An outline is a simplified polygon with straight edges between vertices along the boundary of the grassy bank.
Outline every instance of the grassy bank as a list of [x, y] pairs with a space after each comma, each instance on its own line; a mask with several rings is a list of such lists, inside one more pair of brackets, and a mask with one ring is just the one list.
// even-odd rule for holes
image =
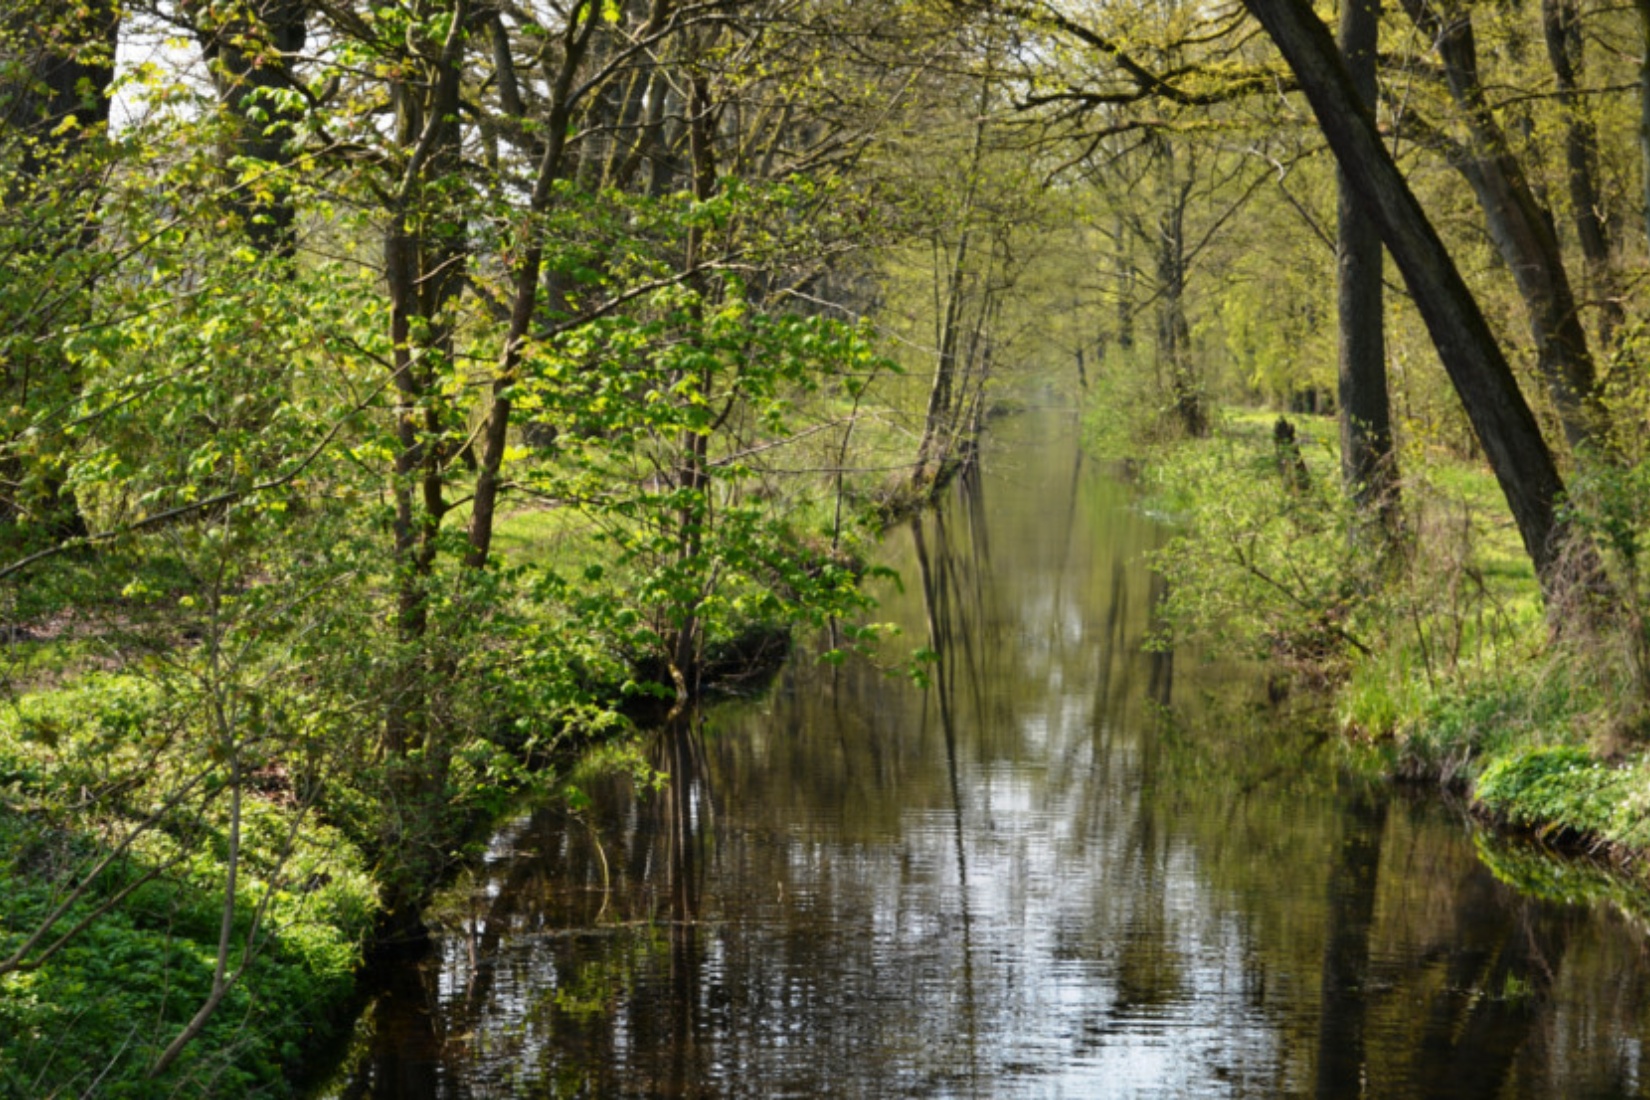
[[[403, 932], [384, 899], [423, 895], [474, 856], [501, 814], [525, 798], [578, 800], [580, 758], [595, 744], [604, 768], [644, 769], [627, 737], [668, 710], [683, 689], [698, 696], [752, 690], [786, 657], [791, 632], [862, 609], [863, 551], [909, 480], [903, 433], [869, 428], [801, 462], [863, 461], [870, 473], [835, 478], [753, 473], [739, 495], [721, 498], [700, 554], [687, 561], [669, 524], [676, 498], [598, 508], [520, 498], [498, 524], [496, 571], [431, 570], [428, 636], [413, 650], [393, 637], [393, 589], [373, 545], [382, 530], [331, 526], [325, 513], [299, 513], [295, 525], [313, 525], [299, 551], [279, 557], [259, 541], [171, 531], [132, 552], [68, 559], [12, 609], [0, 645], [0, 1097], [284, 1096], [353, 1007], [358, 970], [375, 948]], [[435, 732], [400, 761], [384, 747], [386, 716], [411, 689]], [[682, 683], [665, 642], [692, 603], [696, 667]], [[458, 507], [448, 523], [461, 530], [468, 512]]]
[[[1165, 632], [1266, 659], [1278, 693], [1307, 687], [1330, 692], [1348, 746], [1361, 763], [1394, 778], [1440, 783], [1466, 791], [1484, 816], [1553, 845], [1628, 855], [1650, 849], [1650, 756], [1644, 749], [1644, 714], [1632, 651], [1633, 617], [1624, 611], [1583, 630], [1554, 635], [1536, 583], [1494, 479], [1481, 462], [1436, 448], [1413, 447], [1402, 470], [1405, 522], [1399, 551], [1383, 552], [1375, 535], [1363, 534], [1339, 490], [1337, 427], [1331, 418], [1291, 416], [1299, 438], [1299, 465], [1281, 459], [1273, 434], [1277, 413], [1230, 409], [1220, 418], [1210, 439], [1150, 442], [1144, 449], [1142, 506], [1169, 519], [1172, 533], [1155, 563], [1168, 580]], [[1117, 449], [1118, 429], [1091, 416], [1085, 432], [1092, 447]], [[1596, 493], [1584, 506], [1605, 508]]]
[[[8, 690], [0, 712], [0, 1097], [100, 1096], [125, 1098], [284, 1095], [351, 1006], [357, 971], [384, 931], [383, 898], [397, 866], [398, 778], [377, 746], [376, 705], [365, 690], [383, 663], [364, 646], [361, 660], [340, 666], [338, 648], [277, 647], [226, 670], [231, 639], [196, 628], [175, 590], [154, 620], [137, 629], [133, 601], [117, 601], [73, 624], [1, 647]], [[454, 728], [440, 821], [425, 823], [427, 887], [460, 866], [500, 813], [523, 797], [577, 799], [568, 767], [585, 745], [619, 743], [676, 693], [622, 594], [638, 582], [568, 516], [528, 510], [508, 519], [503, 540], [514, 595], [506, 614], [495, 611], [477, 655], [457, 660], [439, 702]], [[827, 584], [849, 593], [856, 570], [846, 541], [838, 549], [806, 542], [788, 561], [798, 577], [776, 577], [777, 596], [752, 584], [728, 585], [706, 619], [700, 691], [745, 689], [785, 657], [791, 626], [813, 612], [804, 599], [788, 600], [785, 585]], [[155, 1074], [173, 1042], [188, 1034], [174, 1061]], [[623, 751], [605, 754], [611, 767], [628, 766]], [[554, 576], [529, 563], [555, 560]], [[576, 586], [554, 579], [572, 570]]]

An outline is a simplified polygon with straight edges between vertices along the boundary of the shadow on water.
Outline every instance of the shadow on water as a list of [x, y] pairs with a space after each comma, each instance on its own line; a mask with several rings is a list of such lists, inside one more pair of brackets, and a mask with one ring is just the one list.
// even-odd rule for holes
[[1580, 905], [1539, 899], [1509, 886], [1551, 879], [1530, 854], [1487, 848], [1457, 806], [1401, 797], [1345, 774], [1321, 718], [1270, 706], [1258, 671], [1145, 645], [1166, 592], [1144, 561], [1167, 533], [1133, 507], [1129, 488], [1077, 454], [1069, 419], [1042, 413], [999, 425], [982, 477], [961, 480], [941, 510], [889, 535], [884, 559], [905, 578], [877, 614], [931, 654], [922, 685], [862, 663], [836, 668], [799, 653], [763, 700], [721, 705], [652, 735], [649, 759], [671, 782], [650, 794], [617, 774], [588, 785], [594, 805], [578, 819], [543, 809], [503, 828], [481, 865], [433, 909], [434, 951], [387, 974], [326, 1097], [781, 1096], [1029, 1096], [1602, 1097], [1647, 1095], [1641, 1058], [1650, 1029], [1645, 932], [1603, 893]]

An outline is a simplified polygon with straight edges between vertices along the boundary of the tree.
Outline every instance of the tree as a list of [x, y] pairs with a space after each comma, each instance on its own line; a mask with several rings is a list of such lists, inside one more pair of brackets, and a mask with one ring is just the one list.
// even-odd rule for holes
[[[853, 426], [885, 366], [830, 284], [856, 274], [840, 257], [878, 226], [847, 168], [871, 146], [901, 73], [821, 48], [859, 8], [814, 0], [576, 1], [509, 11], [461, 0], [369, 9], [341, 1], [168, 11], [203, 37], [216, 86], [157, 62], [133, 69], [135, 113], [118, 142], [105, 141], [114, 9], [74, 8], [4, 101], [20, 120], [0, 143], [7, 198], [0, 238], [14, 264], [0, 291], [7, 321], [3, 498], [14, 503], [0, 572], [8, 626], [56, 615], [95, 636], [122, 675], [177, 693], [176, 710], [93, 762], [123, 771], [74, 799], [41, 797], [42, 818], [93, 852], [23, 942], [16, 966], [51, 966], [53, 947], [126, 903], [128, 854], [193, 814], [215, 881], [189, 883], [220, 902], [206, 980], [173, 995], [135, 1051], [172, 1080], [243, 992], [269, 929], [259, 897], [290, 892], [279, 868], [250, 870], [243, 826], [283, 792], [295, 817], [322, 803], [372, 858], [388, 933], [417, 934], [420, 905], [491, 798], [571, 727], [611, 730], [638, 694], [696, 695], [715, 647], [861, 607], [842, 485]], [[524, 499], [578, 532], [601, 565], [499, 552], [503, 515]], [[85, 502], [85, 525], [25, 540], [50, 477]], [[831, 483], [840, 491], [835, 514], [810, 509]], [[71, 784], [68, 771], [41, 769], [28, 782]], [[174, 860], [131, 887], [181, 874]]]
[[7, 211], [0, 223], [0, 253], [14, 273], [0, 296], [0, 323], [6, 334], [0, 353], [0, 384], [10, 411], [0, 415], [0, 537], [6, 543], [72, 538], [85, 532], [77, 501], [64, 488], [65, 443], [62, 426], [81, 386], [78, 372], [62, 350], [63, 333], [86, 318], [90, 289], [103, 272], [93, 250], [108, 163], [107, 127], [120, 13], [112, 3], [64, 5], [43, 1], [17, 4], [0, 21], [0, 110], [0, 162], [10, 162], [3, 194]]
[[[1462, 116], [1469, 136], [1465, 146], [1454, 146], [1450, 157], [1477, 194], [1493, 241], [1512, 274], [1524, 304], [1536, 353], [1536, 370], [1545, 381], [1571, 447], [1601, 447], [1606, 443], [1608, 416], [1602, 402], [1598, 373], [1559, 245], [1552, 216], [1539, 201], [1488, 98], [1480, 72], [1478, 43], [1470, 10], [1442, 13], [1426, 0], [1400, 0], [1409, 18], [1433, 43], [1442, 61], [1445, 83]], [[1572, 167], [1571, 180], [1580, 179], [1584, 192], [1592, 191], [1584, 163]], [[1596, 211], [1596, 201], [1585, 195], [1586, 211]], [[1572, 129], [1574, 141], [1585, 141]]]
[[1541, 9], [1543, 35], [1561, 109], [1566, 182], [1570, 201], [1571, 221], [1586, 264], [1588, 288], [1597, 307], [1596, 350], [1606, 356], [1616, 350], [1618, 334], [1626, 319], [1618, 263], [1618, 250], [1600, 180], [1600, 155], [1597, 127], [1583, 97], [1584, 36], [1581, 15], [1575, 0], [1542, 0]]
[[[1378, 230], [1360, 211], [1355, 188], [1343, 168], [1338, 170], [1337, 246], [1339, 347], [1338, 364], [1342, 480], [1363, 511], [1377, 517], [1388, 538], [1396, 531], [1399, 515], [1397, 458], [1392, 432], [1386, 370], [1384, 325], [1383, 252]], [[1371, 112], [1376, 104], [1377, 46], [1380, 0], [1343, 0], [1340, 21], [1340, 48], [1360, 102]]]
[[[936, 485], [944, 481], [944, 472], [954, 457], [952, 444], [960, 412], [966, 402], [966, 389], [958, 383], [966, 301], [965, 282], [970, 276], [970, 249], [978, 229], [975, 222], [992, 100], [994, 77], [989, 66], [980, 81], [966, 163], [961, 203], [956, 213], [955, 244], [946, 242], [937, 230], [933, 245], [936, 257], [944, 256], [944, 263], [935, 263], [936, 297], [941, 306], [936, 310], [935, 369], [926, 408], [913, 479], [918, 485]], [[977, 311], [982, 322], [990, 306], [983, 302]], [[989, 281], [991, 265], [988, 260], [982, 277]]]
[[309, 108], [292, 68], [307, 39], [308, 4], [303, 0], [262, 0], [249, 4], [182, 0], [183, 15], [193, 23], [223, 112], [223, 145], [229, 205], [238, 214], [247, 236], [260, 250], [290, 259], [296, 248], [296, 207], [290, 194], [292, 150], [299, 136], [297, 130]]
[[1378, 226], [1382, 240], [1401, 271], [1506, 498], [1543, 588], [1550, 598], [1562, 593], [1570, 580], [1563, 572], [1571, 531], [1557, 510], [1565, 488], [1549, 449], [1490, 328], [1448, 252], [1380, 138], [1374, 122], [1324, 25], [1302, 0], [1244, 0], [1276, 44], [1306, 96], [1343, 172], [1353, 181], [1362, 211]]

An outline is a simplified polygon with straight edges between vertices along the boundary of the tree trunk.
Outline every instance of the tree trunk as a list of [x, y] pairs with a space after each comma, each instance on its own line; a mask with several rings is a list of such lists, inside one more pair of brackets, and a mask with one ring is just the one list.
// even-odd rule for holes
[[443, 859], [440, 829], [451, 748], [432, 710], [432, 685], [439, 680], [430, 652], [428, 601], [442, 520], [447, 510], [445, 485], [450, 425], [434, 397], [454, 348], [448, 308], [463, 286], [467, 248], [462, 211], [455, 211], [446, 185], [460, 164], [462, 134], [458, 123], [467, 2], [458, 0], [442, 11], [422, 10], [428, 26], [451, 20], [444, 42], [421, 42], [407, 61], [410, 78], [392, 84], [397, 144], [408, 159], [401, 186], [392, 199], [384, 246], [384, 265], [391, 306], [397, 449], [392, 482], [396, 617], [396, 672], [385, 720], [384, 743], [391, 806], [385, 811], [383, 842], [395, 872], [387, 878], [384, 899], [392, 935], [417, 936], [422, 930], [418, 908]]
[[290, 257], [296, 249], [295, 212], [283, 170], [291, 164], [290, 143], [295, 139], [301, 111], [282, 106], [277, 95], [293, 86], [286, 61], [303, 49], [307, 36], [307, 5], [305, 0], [262, 0], [246, 7], [246, 16], [215, 24], [204, 22], [196, 29], [220, 100], [233, 119], [233, 130], [224, 147], [225, 159], [240, 158], [261, 162], [268, 167], [252, 170], [258, 178], [250, 185], [240, 184], [241, 170], [227, 164], [230, 204], [239, 215], [245, 232], [255, 247], [266, 254]]
[[[1338, 237], [1337, 244], [1339, 341], [1338, 374], [1339, 418], [1343, 483], [1364, 515], [1378, 520], [1388, 539], [1396, 533], [1399, 510], [1398, 470], [1391, 429], [1384, 340], [1383, 250], [1378, 228], [1359, 211], [1357, 196], [1343, 168], [1338, 171]], [[1344, 0], [1341, 13], [1339, 46], [1360, 103], [1372, 113], [1376, 99], [1376, 51], [1381, 0]]]
[[1114, 238], [1117, 254], [1117, 346], [1126, 353], [1135, 346], [1133, 297], [1135, 278], [1132, 250], [1132, 238], [1123, 217], [1120, 213], [1115, 220]]
[[[61, 350], [61, 332], [87, 320], [99, 261], [90, 253], [98, 235], [99, 190], [106, 175], [97, 154], [105, 137], [121, 15], [109, 0], [72, 5], [49, 1], [18, 4], [0, 19], [0, 34], [19, 45], [16, 69], [0, 73], [0, 137], [20, 144], [15, 172], [0, 194], [0, 208], [23, 221], [20, 245], [21, 261], [45, 292], [28, 300], [21, 312], [0, 317], [7, 332], [31, 336], [0, 368], [0, 382], [8, 395], [4, 403], [31, 417], [36, 410], [71, 407], [82, 385], [75, 366]], [[60, 469], [69, 443], [50, 422], [34, 433], [37, 443], [32, 454], [0, 453], [0, 486], [16, 489], [0, 497], [0, 527], [26, 521], [30, 529], [58, 543], [86, 535], [86, 523]]]
[[[0, 83], [0, 119], [8, 133], [23, 137], [17, 187], [10, 188], [14, 198], [24, 198], [53, 173], [63, 168], [62, 157], [107, 126], [110, 113], [110, 92], [120, 23], [120, 11], [108, 0], [78, 6], [45, 0], [39, 3], [22, 3], [0, 21], [8, 37], [24, 45], [17, 79]], [[60, 181], [73, 193], [81, 190], [68, 181]]]
[[977, 113], [966, 176], [963, 200], [958, 217], [958, 243], [950, 259], [938, 324], [936, 369], [928, 400], [913, 480], [921, 486], [936, 483], [942, 474], [949, 456], [946, 452], [956, 415], [953, 394], [963, 319], [963, 298], [971, 241], [972, 221], [986, 134], [986, 112], [989, 106], [992, 77], [989, 71], [982, 80], [977, 101]]
[[[563, 41], [561, 67], [553, 84], [542, 145], [537, 150], [537, 173], [529, 202], [528, 219], [522, 230], [529, 242], [514, 272], [515, 287], [508, 329], [493, 385], [481, 446], [468, 532], [467, 567], [482, 569], [488, 562], [513, 407], [512, 392], [518, 381], [522, 354], [538, 310], [544, 250], [538, 220], [549, 208], [554, 183], [565, 174], [566, 138], [571, 123], [575, 78], [599, 21], [597, 7], [591, 0], [582, 0], [571, 11]], [[501, 83], [514, 84], [513, 64], [507, 43], [496, 47]]]
[[1157, 228], [1157, 279], [1159, 300], [1157, 338], [1157, 350], [1160, 366], [1167, 374], [1169, 393], [1176, 418], [1187, 435], [1198, 439], [1208, 434], [1209, 422], [1202, 385], [1194, 364], [1184, 299], [1187, 265], [1184, 226], [1185, 212], [1193, 185], [1191, 178], [1182, 184], [1174, 180], [1173, 146], [1165, 139], [1161, 145], [1161, 153], [1167, 165], [1171, 189], [1170, 205], [1159, 217]]
[[1537, 366], [1552, 399], [1571, 447], [1605, 446], [1608, 419], [1601, 401], [1595, 367], [1549, 212], [1539, 203], [1486, 98], [1478, 70], [1476, 41], [1469, 10], [1443, 18], [1424, 0], [1400, 0], [1414, 24], [1436, 42], [1452, 97], [1464, 113], [1471, 138], [1471, 149], [1457, 164], [1478, 196], [1492, 241], [1511, 271], [1524, 305], [1537, 356]]
[[1596, 129], [1578, 93], [1583, 57], [1580, 15], [1574, 0], [1542, 0], [1542, 22], [1548, 53], [1565, 118], [1566, 173], [1576, 234], [1586, 263], [1589, 294], [1598, 307], [1597, 346], [1601, 355], [1610, 355], [1617, 344], [1617, 333], [1625, 322], [1620, 283], [1602, 192], [1598, 183], [1598, 143]]
[[[691, 427], [682, 429], [678, 443], [676, 481], [684, 496], [677, 515], [678, 565], [691, 575], [697, 572], [711, 518], [710, 479], [708, 464], [708, 433]], [[689, 149], [694, 199], [706, 202], [715, 194], [717, 178], [716, 135], [716, 108], [706, 78], [697, 75], [689, 81]], [[706, 592], [702, 587], [687, 600], [671, 648], [671, 664], [680, 702], [698, 693], [702, 645], [702, 623], [700, 613]], [[705, 259], [705, 229], [696, 223], [688, 232], [686, 261], [688, 283], [698, 296], [691, 321], [696, 330], [702, 327], [708, 283], [696, 270]], [[708, 402], [713, 381], [708, 365], [697, 380], [698, 394]], [[694, 330], [688, 339], [699, 342], [703, 333]]]
[[1526, 548], [1549, 600], [1566, 588], [1560, 567], [1571, 532], [1556, 510], [1565, 488], [1539, 427], [1488, 324], [1445, 247], [1383, 143], [1370, 113], [1364, 106], [1327, 29], [1305, 0], [1244, 0], [1282, 52], [1305, 93], [1341, 168], [1354, 186], [1360, 209], [1377, 224], [1382, 240], [1401, 271], [1506, 498]]
[[969, 256], [971, 227], [967, 224], [971, 204], [965, 202], [957, 247], [951, 255], [949, 269], [945, 274], [944, 300], [939, 325], [936, 368], [925, 411], [923, 435], [919, 444], [915, 480], [921, 485], [937, 480], [942, 471], [946, 457], [944, 445], [952, 415], [954, 381], [957, 369], [966, 264]]

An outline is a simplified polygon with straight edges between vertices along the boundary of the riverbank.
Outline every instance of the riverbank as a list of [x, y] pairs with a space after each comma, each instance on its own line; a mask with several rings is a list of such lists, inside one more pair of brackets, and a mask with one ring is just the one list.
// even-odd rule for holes
[[807, 636], [769, 693], [712, 708], [646, 742], [646, 759], [673, 779], [655, 791], [617, 774], [587, 787], [588, 807], [523, 812], [429, 912], [437, 949], [396, 970], [362, 1016], [345, 1065], [318, 1086], [317, 1100], [494, 1094], [671, 1095], [690, 1093], [1108, 1095], [1121, 1082], [1146, 1095], [1275, 1095], [1299, 1081], [1325, 1095], [1489, 1094], [1535, 1097], [1623, 1093], [1650, 1025], [1642, 931], [1605, 904], [1553, 905], [1542, 897], [1608, 897], [1520, 845], [1464, 826], [1459, 800], [1351, 775], [1313, 696], [1273, 704], [1255, 663], [1215, 659], [1198, 647], [1143, 649], [1163, 585], [1143, 563], [1172, 531], [1142, 510], [1137, 490], [1076, 451], [1071, 417], [1048, 414], [1003, 423], [988, 444], [982, 476], [957, 482], [937, 510], [891, 530], [872, 559], [904, 580], [885, 589], [877, 616], [930, 654], [922, 679], [888, 675], [872, 662], [810, 660], [830, 639]]
[[[21, 635], [3, 650], [10, 696], [0, 715], [0, 1096], [103, 1095], [127, 1098], [286, 1094], [353, 1011], [361, 965], [386, 943], [385, 888], [395, 873], [383, 833], [395, 790], [364, 714], [330, 715], [315, 699], [347, 685], [317, 685], [321, 667], [301, 665], [279, 686], [260, 670], [246, 670], [235, 687], [200, 682], [208, 641], [190, 632], [186, 613], [173, 613], [160, 649], [64, 627]], [[527, 619], [539, 602], [493, 631], [490, 649], [515, 642], [506, 690], [494, 674], [479, 673], [468, 735], [456, 740], [438, 820], [426, 827], [439, 852], [426, 862], [423, 889], [431, 890], [483, 850], [495, 823], [523, 797], [577, 804], [591, 773], [649, 771], [627, 738], [663, 710], [674, 690], [660, 662], [593, 624]], [[708, 695], [754, 690], [788, 654], [791, 617], [769, 605], [721, 618], [707, 632], [697, 690]], [[537, 533], [529, 514], [511, 548], [525, 558]], [[525, 649], [535, 636], [562, 631], [553, 653]], [[223, 725], [214, 725], [213, 699], [228, 700]], [[349, 721], [357, 733], [346, 735], [328, 719]], [[574, 765], [596, 746], [593, 762]]]
[[[123, 588], [73, 590], [68, 613], [11, 624], [0, 658], [0, 1095], [286, 1095], [357, 1009], [361, 967], [409, 931], [384, 902], [388, 894], [424, 897], [483, 854], [497, 824], [523, 802], [582, 807], [586, 786], [607, 773], [657, 780], [631, 738], [660, 721], [684, 690], [697, 700], [758, 692], [789, 655], [793, 632], [866, 606], [858, 587], [891, 490], [877, 478], [837, 479], [827, 492], [764, 499], [774, 517], [736, 514], [741, 527], [716, 549], [733, 563], [698, 603], [696, 670], [678, 678], [662, 645], [680, 591], [662, 589], [639, 551], [615, 552], [611, 532], [566, 508], [523, 508], [500, 522], [501, 569], [476, 593], [461, 576], [441, 589], [440, 614], [457, 618], [464, 651], [432, 649], [426, 681], [447, 759], [439, 799], [408, 788], [379, 742], [382, 700], [395, 698], [396, 652], [365, 645], [385, 600], [367, 573], [358, 605], [327, 609], [328, 618], [272, 626], [259, 578], [232, 590], [194, 588], [188, 560], [141, 560]], [[410, 872], [396, 861], [411, 847], [420, 858]], [[414, 821], [418, 806], [438, 806], [437, 816]], [[845, 647], [864, 640], [850, 628], [841, 633]]]
[[[1491, 474], [1479, 462], [1431, 449], [1403, 471], [1405, 530], [1397, 561], [1348, 536], [1356, 521], [1340, 495], [1336, 425], [1330, 417], [1291, 416], [1299, 450], [1281, 455], [1274, 433], [1277, 414], [1233, 409], [1219, 420], [1210, 439], [1159, 443], [1142, 467], [1142, 507], [1172, 519], [1176, 534], [1155, 557], [1170, 592], [1162, 608], [1164, 631], [1263, 659], [1273, 668], [1274, 694], [1307, 688], [1329, 692], [1346, 742], [1360, 766], [1390, 779], [1439, 784], [1465, 794], [1482, 818], [1565, 850], [1607, 855], [1621, 865], [1636, 864], [1650, 845], [1650, 757], [1643, 748], [1643, 716], [1624, 623], [1617, 621], [1567, 637], [1554, 637], [1543, 612], [1540, 593]], [[1105, 434], [1092, 420], [1086, 434], [1093, 443]]]
[[[184, 1094], [243, 1095], [279, 1090], [305, 1051], [336, 1023], [350, 995], [357, 969], [380, 912], [375, 871], [364, 847], [336, 822], [355, 791], [348, 783], [331, 784], [326, 799], [307, 798], [288, 775], [273, 770], [256, 779], [233, 822], [227, 800], [206, 797], [184, 772], [185, 758], [166, 750], [182, 716], [154, 682], [122, 672], [97, 672], [17, 699], [0, 718], [0, 780], [6, 795], [0, 816], [0, 951], [12, 966], [0, 979], [0, 1096], [95, 1095], [140, 1097]], [[182, 1035], [219, 984], [221, 1000], [161, 1082], [147, 1077], [165, 1047], [146, 1034]], [[104, 812], [77, 814], [77, 806], [100, 804]]]

